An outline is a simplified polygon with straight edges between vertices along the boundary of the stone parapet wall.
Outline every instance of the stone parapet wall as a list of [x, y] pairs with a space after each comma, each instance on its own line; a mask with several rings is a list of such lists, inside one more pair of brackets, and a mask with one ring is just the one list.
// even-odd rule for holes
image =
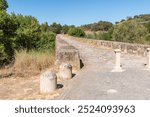
[[128, 43], [118, 42], [111, 41], [99, 40], [89, 39], [85, 39], [83, 40], [87, 43], [94, 43], [94, 45], [102, 47], [105, 47], [115, 49], [121, 49], [121, 51], [125, 53], [134, 54], [142, 56], [146, 56], [146, 52], [147, 54], [146, 49], [149, 48], [150, 48], [150, 45], [135, 44]]
[[62, 40], [61, 35], [57, 35], [55, 43], [55, 54], [56, 66], [58, 67], [63, 63], [70, 63], [72, 66], [73, 71], [76, 71], [80, 69], [80, 62], [79, 51], [74, 47], [68, 44], [66, 41]]

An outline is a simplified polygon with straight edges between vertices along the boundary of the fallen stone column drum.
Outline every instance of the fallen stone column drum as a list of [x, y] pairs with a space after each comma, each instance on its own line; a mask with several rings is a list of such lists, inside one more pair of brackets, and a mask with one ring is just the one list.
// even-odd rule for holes
[[60, 65], [59, 70], [59, 78], [63, 80], [67, 80], [72, 78], [72, 68], [71, 64], [65, 63], [64, 63]]
[[42, 73], [40, 77], [40, 93], [51, 93], [56, 90], [57, 86], [57, 77], [55, 73], [51, 71], [47, 71], [43, 73]]

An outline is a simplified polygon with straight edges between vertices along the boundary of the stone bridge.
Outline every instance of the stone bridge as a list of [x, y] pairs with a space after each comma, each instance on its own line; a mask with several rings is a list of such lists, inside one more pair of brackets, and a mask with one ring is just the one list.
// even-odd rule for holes
[[[82, 99], [86, 100], [90, 99], [94, 100], [107, 99], [150, 99], [150, 70], [145, 70], [147, 61], [146, 53], [146, 49], [150, 47], [150, 46], [146, 45], [139, 45], [117, 42], [112, 42], [99, 40], [85, 39], [80, 39], [72, 37], [68, 37], [63, 35], [58, 35], [56, 41], [56, 64], [59, 65], [64, 62], [68, 62], [72, 64], [74, 73], [76, 74], [72, 79], [64, 82], [63, 93], [56, 99]], [[120, 72], [112, 72], [115, 66], [115, 56], [114, 49], [120, 49], [122, 53], [121, 54], [121, 62], [122, 68], [126, 71]]]

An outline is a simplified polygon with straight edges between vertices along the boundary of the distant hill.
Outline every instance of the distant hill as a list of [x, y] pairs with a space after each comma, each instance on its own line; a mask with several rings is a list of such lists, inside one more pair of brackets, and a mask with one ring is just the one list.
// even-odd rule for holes
[[123, 22], [127, 20], [138, 20], [142, 23], [149, 23], [150, 21], [150, 14], [143, 14], [139, 15], [136, 15], [132, 17], [127, 17], [127, 19], [123, 19], [119, 22], [116, 22], [116, 24]]
[[107, 31], [114, 25], [110, 22], [106, 21], [99, 21], [99, 22], [88, 24], [83, 25], [78, 28], [80, 28], [85, 31]]
[[[113, 25], [113, 23], [106, 21], [101, 21], [97, 22], [88, 24], [82, 25], [78, 28], [80, 28], [85, 31], [108, 31]], [[116, 24], [129, 20], [140, 20], [141, 23], [146, 24], [144, 23], [149, 23], [150, 21], [150, 14], [142, 14], [140, 15], [136, 15], [132, 17], [127, 17], [126, 19], [122, 19], [121, 21], [116, 22]]]

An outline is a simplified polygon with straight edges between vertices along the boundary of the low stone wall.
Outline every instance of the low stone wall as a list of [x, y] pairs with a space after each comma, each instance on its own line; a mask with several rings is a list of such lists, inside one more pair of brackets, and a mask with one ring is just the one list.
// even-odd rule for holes
[[62, 63], [70, 63], [72, 66], [73, 71], [76, 71], [80, 69], [80, 61], [79, 52], [75, 47], [71, 46], [66, 42], [63, 40], [62, 40], [60, 35], [57, 35], [55, 43], [55, 52], [56, 64], [58, 68]]
[[101, 47], [105, 47], [115, 49], [120, 49], [122, 52], [132, 54], [141, 55], [139, 56], [143, 55], [141, 56], [146, 56], [146, 52], [147, 54], [146, 49], [149, 48], [150, 48], [150, 45], [135, 44], [126, 43], [120, 42], [109, 41], [99, 40], [89, 39], [84, 39], [84, 41], [86, 40], [87, 43], [94, 43], [94, 45], [101, 46]]

